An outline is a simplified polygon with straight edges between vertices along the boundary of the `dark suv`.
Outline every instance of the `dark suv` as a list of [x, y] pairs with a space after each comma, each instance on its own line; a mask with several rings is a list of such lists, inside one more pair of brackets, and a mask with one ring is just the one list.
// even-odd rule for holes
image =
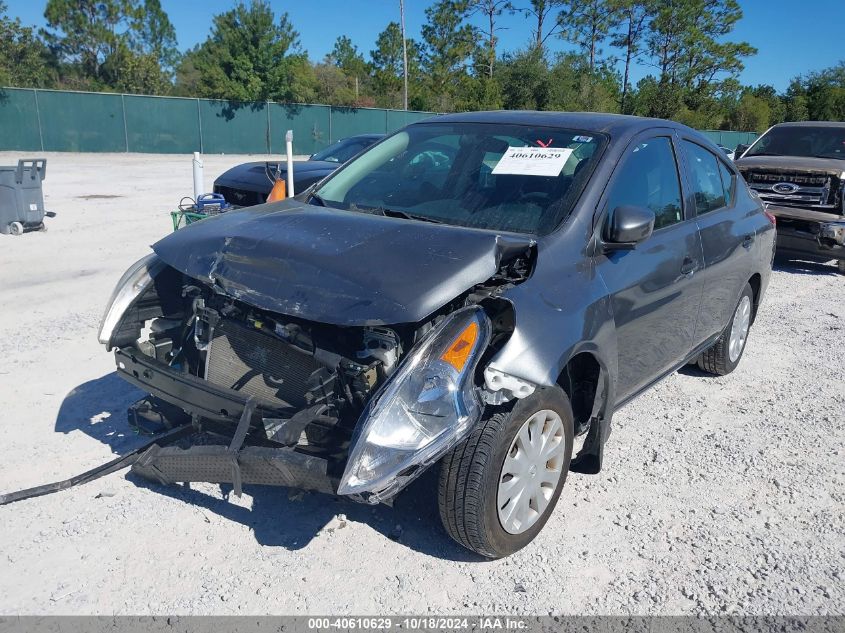
[[839, 271], [845, 275], [845, 122], [825, 122], [810, 121], [774, 125], [748, 148], [735, 163], [751, 188], [756, 191], [771, 213], [777, 217], [777, 253], [785, 257], [820, 262], [836, 260]]
[[451, 115], [416, 123], [383, 140], [295, 199], [221, 214], [167, 236], [120, 281], [104, 318], [99, 340], [115, 352], [119, 375], [153, 395], [134, 410], [135, 419], [165, 419], [169, 425], [193, 425], [197, 439], [180, 446], [150, 449], [134, 469], [160, 482], [200, 481], [286, 485], [335, 494], [370, 503], [387, 502], [430, 465], [439, 464], [439, 507], [446, 530], [461, 544], [487, 557], [506, 556], [530, 542], [546, 522], [561, 492], [568, 471], [598, 472], [613, 413], [653, 384], [690, 362], [715, 375], [729, 374], [740, 362], [751, 325], [769, 280], [774, 246], [775, 225], [719, 148], [691, 129], [668, 121], [595, 114], [498, 112]]

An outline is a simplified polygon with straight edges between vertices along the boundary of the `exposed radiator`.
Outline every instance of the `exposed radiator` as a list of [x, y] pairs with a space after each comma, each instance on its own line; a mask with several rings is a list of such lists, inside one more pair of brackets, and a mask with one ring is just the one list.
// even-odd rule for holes
[[274, 403], [288, 404], [297, 407], [306, 407], [305, 395], [309, 378], [320, 366], [311, 355], [301, 352], [279, 339], [233, 321], [223, 320], [215, 328], [207, 357], [205, 378], [211, 383], [244, 392]]

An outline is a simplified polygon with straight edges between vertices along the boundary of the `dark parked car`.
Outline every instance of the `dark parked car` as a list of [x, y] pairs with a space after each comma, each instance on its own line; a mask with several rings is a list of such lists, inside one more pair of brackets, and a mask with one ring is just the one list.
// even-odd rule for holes
[[[285, 162], [256, 161], [238, 165], [221, 174], [214, 182], [213, 191], [222, 194], [229, 203], [236, 206], [250, 206], [265, 203], [274, 183], [277, 174], [282, 180], [286, 179], [287, 167]], [[363, 134], [343, 139], [314, 154], [306, 161], [294, 161], [294, 192], [302, 192], [337, 169], [340, 165], [385, 136], [380, 134]]]
[[755, 141], [735, 163], [750, 187], [757, 192], [771, 213], [777, 216], [777, 254], [790, 258], [821, 262], [836, 260], [840, 272], [845, 274], [845, 122], [801, 122], [775, 125]]
[[[487, 558], [508, 555], [532, 541], [548, 519], [569, 471], [598, 472], [614, 412], [676, 369], [694, 361], [706, 372], [723, 376], [737, 367], [770, 276], [775, 232], [773, 222], [720, 149], [692, 129], [672, 122], [613, 115], [497, 112], [449, 115], [410, 125], [357, 157], [305, 196], [206, 219], [163, 239], [121, 279], [102, 324], [99, 340], [115, 352], [119, 375], [154, 396], [144, 410], [190, 422], [218, 440], [148, 453], [135, 470], [160, 482], [197, 481], [279, 484], [337, 494], [372, 503], [388, 501], [428, 467], [439, 464], [439, 510], [449, 535]], [[584, 446], [573, 456], [576, 437]]]

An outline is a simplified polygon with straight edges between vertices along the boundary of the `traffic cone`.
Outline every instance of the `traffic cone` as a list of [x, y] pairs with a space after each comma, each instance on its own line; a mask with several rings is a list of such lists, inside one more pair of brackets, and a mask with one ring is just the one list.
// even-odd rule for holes
[[267, 198], [267, 203], [283, 200], [286, 198], [286, 184], [283, 179], [277, 178], [270, 193]]

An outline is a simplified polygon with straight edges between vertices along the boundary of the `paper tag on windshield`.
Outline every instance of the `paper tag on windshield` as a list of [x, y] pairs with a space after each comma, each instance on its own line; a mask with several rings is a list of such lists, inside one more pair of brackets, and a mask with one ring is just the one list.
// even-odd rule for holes
[[519, 147], [509, 147], [492, 171], [493, 175], [527, 175], [551, 177], [555, 177], [559, 175], [564, 165], [572, 153], [573, 149], [565, 148]]

